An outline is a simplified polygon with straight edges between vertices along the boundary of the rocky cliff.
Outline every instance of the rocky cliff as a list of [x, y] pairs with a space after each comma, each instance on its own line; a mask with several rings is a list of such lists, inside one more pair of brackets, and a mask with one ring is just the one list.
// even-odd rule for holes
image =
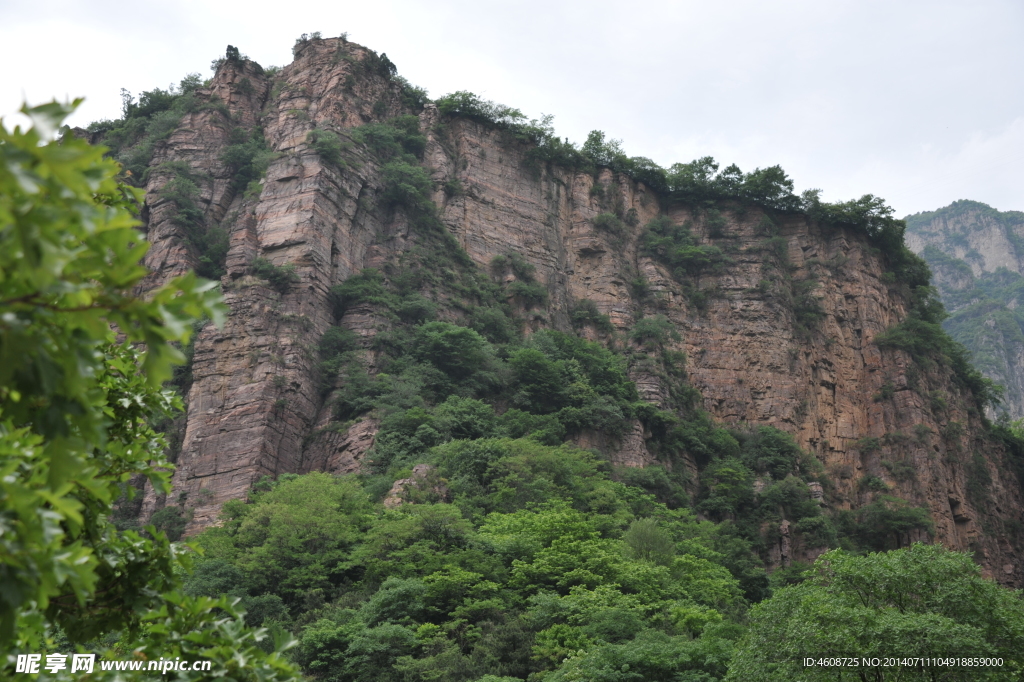
[[[907, 216], [906, 244], [916, 253], [921, 253], [929, 246], [934, 246], [951, 257], [967, 262], [974, 276], [1004, 268], [1018, 274], [1024, 274], [1024, 213], [1017, 211], [1000, 212], [981, 202], [961, 200], [941, 209]], [[945, 283], [942, 273], [935, 273], [940, 283]], [[959, 280], [948, 283], [956, 288]]]
[[[1019, 482], [1008, 470], [1004, 448], [987, 434], [975, 400], [941, 364], [921, 368], [906, 352], [872, 343], [879, 334], [908, 317], [909, 293], [887, 275], [882, 259], [865, 234], [819, 224], [801, 213], [772, 212], [733, 201], [710, 207], [671, 203], [643, 183], [612, 171], [576, 172], [531, 156], [530, 146], [496, 127], [411, 102], [406, 85], [394, 78], [387, 59], [342, 39], [312, 39], [298, 43], [294, 62], [273, 74], [244, 59], [225, 60], [210, 85], [194, 92], [198, 105], [155, 148], [146, 178], [145, 226], [153, 246], [147, 258], [153, 285], [198, 264], [199, 254], [167, 187], [177, 177], [191, 177], [204, 225], [224, 228], [228, 239], [222, 287], [231, 315], [222, 329], [206, 324], [196, 338], [172, 500], [146, 494], [144, 514], [174, 502], [192, 508], [190, 531], [214, 523], [222, 504], [245, 494], [261, 476], [316, 470], [356, 472], [373, 441], [378, 422], [368, 417], [354, 423], [335, 421], [318, 364], [317, 343], [332, 323], [351, 329], [361, 340], [372, 368], [372, 340], [389, 322], [370, 305], [349, 306], [337, 320], [329, 289], [368, 266], [393, 275], [431, 245], [407, 211], [390, 200], [380, 158], [353, 129], [402, 114], [415, 114], [427, 141], [420, 158], [430, 174], [438, 217], [481, 275], [491, 276], [494, 257], [516, 254], [534, 267], [532, 279], [544, 288], [540, 304], [520, 307], [526, 333], [545, 327], [571, 331], [571, 313], [585, 298], [610, 319], [611, 330], [584, 329], [593, 338], [638, 345], [625, 334], [642, 318], [664, 315], [678, 334], [669, 349], [686, 353], [688, 379], [713, 419], [725, 424], [766, 424], [790, 433], [823, 464], [833, 487], [818, 498], [837, 509], [856, 509], [873, 498], [880, 486], [930, 512], [939, 543], [974, 552], [987, 571], [1006, 584], [1024, 583], [1019, 538], [1007, 530], [1024, 510]], [[642, 227], [662, 216], [689, 227], [699, 244], [719, 248], [718, 266], [683, 278], [641, 246]], [[654, 461], [651, 434], [639, 419], [625, 435], [577, 434], [577, 443], [602, 450], [616, 464], [641, 467]], [[259, 184], [241, 187], [223, 152], [258, 129], [266, 142], [268, 166]], [[629, 370], [642, 399], [665, 406], [671, 388], [663, 373], [638, 361]], [[778, 566], [808, 556], [783, 525], [769, 560]], [[443, 285], [428, 291], [446, 320], [462, 316]], [[266, 259], [282, 273], [278, 286], [253, 270], [254, 259]], [[688, 452], [678, 452], [672, 464], [699, 476], [701, 464]], [[454, 266], [439, 276], [451, 284], [458, 276]], [[326, 132], [337, 147], [316, 145]], [[616, 215], [612, 228], [598, 216]]]
[[1005, 399], [999, 411], [1004, 411], [1013, 419], [1024, 418], [1024, 309], [1019, 309], [1024, 289], [1024, 213], [1013, 211], [1001, 212], [979, 202], [958, 201], [940, 210], [908, 216], [907, 244], [928, 262], [943, 302], [951, 315], [945, 326], [952, 336], [962, 343], [971, 351], [974, 362], [985, 375], [1006, 388]]

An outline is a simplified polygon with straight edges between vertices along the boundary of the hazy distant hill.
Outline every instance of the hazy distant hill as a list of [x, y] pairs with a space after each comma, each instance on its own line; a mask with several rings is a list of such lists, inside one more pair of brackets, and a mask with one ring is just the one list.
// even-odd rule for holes
[[923, 256], [933, 271], [935, 284], [950, 315], [944, 326], [951, 335], [970, 349], [976, 366], [988, 377], [1006, 386], [1005, 408], [1014, 419], [1024, 417], [1024, 305], [1024, 213], [1017, 211], [1002, 212], [980, 202], [961, 200], [939, 210], [908, 216], [906, 240], [911, 249]]

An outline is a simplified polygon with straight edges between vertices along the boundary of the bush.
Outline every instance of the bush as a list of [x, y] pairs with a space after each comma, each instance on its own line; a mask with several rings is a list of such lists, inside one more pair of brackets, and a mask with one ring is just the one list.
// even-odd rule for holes
[[242, 129], [237, 128], [232, 131], [229, 144], [221, 156], [221, 160], [233, 174], [232, 185], [235, 190], [249, 187], [264, 177], [270, 163], [279, 156], [268, 148], [261, 129], [257, 128], [247, 135]]
[[300, 281], [295, 265], [291, 263], [280, 266], [275, 265], [269, 260], [262, 258], [255, 258], [250, 265], [250, 273], [255, 276], [267, 281], [273, 289], [284, 295], [290, 290], [291, 285]]
[[387, 161], [407, 155], [417, 158], [421, 157], [426, 147], [426, 136], [420, 132], [418, 116], [410, 115], [403, 115], [381, 123], [372, 123], [353, 129], [351, 133], [353, 139], [366, 145], [378, 158]]
[[872, 551], [886, 551], [907, 546], [912, 534], [921, 533], [933, 534], [934, 525], [926, 508], [912, 506], [906, 501], [887, 495], [881, 495], [871, 503], [857, 510], [838, 515], [836, 519], [839, 532], [845, 543], [852, 542]]
[[408, 323], [420, 323], [434, 319], [436, 317], [437, 307], [433, 302], [417, 294], [413, 294], [404, 298], [398, 305], [396, 312], [401, 320]]
[[917, 364], [927, 369], [938, 363], [949, 367], [952, 371], [956, 382], [971, 391], [980, 412], [988, 405], [997, 406], [1001, 400], [1004, 389], [986, 378], [971, 364], [970, 355], [965, 347], [951, 338], [939, 325], [946, 315], [934, 289], [930, 287], [918, 287], [914, 292], [911, 312], [907, 319], [875, 337], [874, 342], [882, 348], [895, 348], [908, 352]]
[[528, 283], [534, 282], [536, 268], [518, 253], [511, 252], [503, 255], [499, 254], [494, 256], [491, 261], [490, 266], [492, 273], [498, 277], [501, 277], [509, 271], [519, 280]]
[[614, 328], [609, 315], [600, 313], [595, 302], [589, 299], [583, 299], [576, 302], [570, 314], [570, 318], [574, 327], [579, 328], [589, 325], [593, 327], [597, 331], [608, 334], [613, 332]]
[[725, 229], [727, 222], [721, 212], [716, 209], [709, 209], [706, 214], [706, 221], [708, 228], [708, 233], [709, 237], [716, 239], [725, 237]]
[[669, 218], [663, 216], [649, 222], [641, 239], [643, 251], [672, 268], [674, 276], [678, 279], [698, 275], [705, 271], [716, 269], [726, 262], [722, 252], [717, 247], [700, 245], [693, 236], [688, 224], [678, 226], [673, 224]]
[[470, 318], [470, 327], [488, 339], [491, 343], [502, 344], [511, 343], [517, 340], [521, 333], [517, 323], [510, 318], [502, 309], [486, 306], [480, 306], [473, 309]]
[[307, 135], [307, 141], [313, 149], [321, 158], [324, 163], [334, 166], [342, 168], [346, 165], [342, 157], [345, 146], [337, 134], [330, 130], [316, 129], [311, 131]]
[[792, 282], [793, 304], [792, 310], [798, 332], [806, 333], [818, 327], [825, 316], [825, 312], [818, 299], [812, 293], [818, 282], [813, 279]]
[[390, 298], [384, 286], [384, 278], [382, 273], [374, 268], [365, 268], [358, 274], [351, 276], [342, 283], [334, 286], [330, 290], [330, 297], [336, 318], [342, 317], [347, 310], [356, 305], [366, 303], [387, 303]]
[[430, 322], [418, 327], [415, 336], [415, 344], [412, 350], [413, 356], [422, 361], [428, 362], [455, 380], [465, 379], [479, 371], [484, 370], [491, 361], [490, 344], [474, 330], [464, 327], [459, 327], [446, 322]]
[[445, 437], [451, 439], [476, 439], [494, 436], [496, 418], [493, 407], [479, 400], [450, 395], [446, 400], [434, 409], [434, 426]]
[[890, 381], [886, 381], [882, 386], [879, 392], [873, 396], [873, 402], [880, 402], [892, 400], [895, 394], [895, 385]]
[[183, 228], [185, 242], [197, 255], [196, 273], [207, 278], [218, 279], [225, 274], [224, 266], [229, 247], [229, 238], [227, 232], [218, 226], [207, 226], [203, 211], [199, 205], [200, 194], [196, 181], [201, 178], [182, 162], [171, 162], [160, 166], [161, 169], [172, 171], [173, 177], [159, 191], [160, 196], [174, 203], [175, 212], [171, 219], [176, 224]]
[[180, 539], [187, 525], [190, 518], [180, 507], [172, 505], [163, 508], [153, 513], [150, 522], [157, 530], [165, 533], [172, 542], [176, 541]]
[[566, 429], [555, 415], [537, 415], [514, 408], [508, 410], [498, 418], [496, 429], [504, 436], [511, 438], [528, 438], [546, 445], [557, 446], [565, 440]]
[[382, 172], [382, 177], [384, 184], [384, 190], [381, 196], [386, 204], [392, 206], [401, 206], [410, 212], [413, 216], [432, 215], [435, 207], [429, 197], [434, 187], [429, 174], [424, 168], [404, 161], [391, 161], [384, 165]]
[[753, 431], [735, 433], [742, 449], [742, 461], [756, 473], [766, 473], [776, 480], [781, 480], [803, 468], [804, 453], [789, 434], [767, 426], [762, 426]]
[[630, 332], [630, 338], [649, 347], [657, 347], [666, 345], [670, 340], [677, 341], [682, 339], [673, 325], [663, 314], [652, 317], [647, 317], [637, 320]]
[[889, 492], [889, 486], [880, 477], [868, 474], [861, 478], [858, 482], [858, 487], [862, 490], [880, 492]]
[[548, 292], [546, 287], [536, 282], [512, 281], [506, 288], [508, 295], [517, 300], [527, 309], [545, 305], [548, 299]]
[[525, 125], [526, 117], [520, 110], [483, 99], [473, 93], [466, 91], [458, 91], [439, 98], [436, 102], [439, 111], [442, 115], [453, 116], [459, 116], [502, 129], [516, 132], [525, 133], [526, 129]]
[[643, 467], [623, 467], [617, 471], [617, 477], [625, 485], [640, 488], [652, 495], [659, 501], [671, 509], [687, 507], [689, 501], [684, 485], [687, 481], [686, 471], [667, 471], [665, 467], [659, 464], [653, 464]]
[[624, 237], [628, 231], [626, 224], [621, 221], [618, 217], [611, 213], [601, 213], [593, 219], [593, 223], [596, 229], [604, 231], [609, 233], [615, 237]]
[[[336, 361], [346, 354], [358, 348], [358, 339], [355, 333], [346, 328], [338, 326], [330, 326], [323, 335], [318, 345], [318, 349], [321, 356], [325, 361]], [[335, 373], [340, 367], [334, 367]]]
[[[750, 609], [750, 630], [730, 663], [728, 682], [763, 682], [790, 679], [824, 682], [843, 678], [827, 668], [807, 668], [799, 657], [827, 650], [831, 656], [860, 659], [886, 655], [894, 649], [919, 651], [921, 656], [941, 656], [952, 650], [963, 656], [1005, 656], [1011, 661], [1024, 644], [1024, 613], [1017, 595], [980, 576], [980, 571], [967, 554], [949, 552], [942, 547], [916, 544], [905, 550], [858, 556], [836, 549], [819, 557], [808, 580], [778, 590], [770, 599]], [[1002, 670], [989, 673], [982, 671], [951, 675], [948, 679], [1003, 680], [1017, 675]], [[905, 679], [935, 679], [934, 671], [907, 668]]]

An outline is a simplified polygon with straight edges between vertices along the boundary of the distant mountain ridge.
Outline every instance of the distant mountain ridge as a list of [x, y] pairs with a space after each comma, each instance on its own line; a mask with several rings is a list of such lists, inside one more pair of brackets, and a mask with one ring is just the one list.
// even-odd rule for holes
[[1004, 410], [1014, 419], [1024, 418], [1024, 306], [1024, 211], [1000, 211], [980, 202], [961, 200], [935, 211], [918, 213], [907, 217], [906, 241], [909, 247], [927, 261], [933, 273], [933, 281], [951, 317], [943, 325], [951, 335], [970, 350], [975, 364], [985, 376], [1005, 386]]

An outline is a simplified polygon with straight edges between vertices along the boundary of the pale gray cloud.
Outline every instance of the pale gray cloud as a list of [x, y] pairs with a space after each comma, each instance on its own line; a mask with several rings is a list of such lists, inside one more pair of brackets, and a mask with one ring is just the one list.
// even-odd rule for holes
[[31, 101], [84, 95], [88, 98], [75, 123], [119, 115], [121, 86], [135, 92], [175, 82], [188, 72], [201, 71], [231, 43], [264, 65], [288, 63], [292, 41], [303, 32], [319, 31], [329, 37], [347, 30], [352, 40], [387, 53], [404, 76], [436, 96], [462, 88], [519, 108], [531, 116], [551, 113], [560, 134], [580, 142], [592, 128], [624, 141], [627, 151], [667, 164], [706, 155], [749, 169], [779, 163], [801, 188], [820, 187], [827, 199], [845, 199], [869, 192], [884, 196], [901, 214], [935, 208], [961, 198], [978, 199], [1004, 210], [1024, 208], [1024, 93], [1018, 73], [1024, 58], [1024, 6], [1017, 0], [961, 2], [802, 1], [648, 2], [641, 5], [594, 1], [542, 0], [487, 4], [462, 0], [349, 2], [309, 0], [290, 6], [277, 0], [234, 2], [183, 0], [128, 5], [107, 0], [59, 0], [46, 4], [9, 0], [0, 7], [0, 56], [6, 68], [0, 95], [0, 112], [13, 112], [25, 96]]

